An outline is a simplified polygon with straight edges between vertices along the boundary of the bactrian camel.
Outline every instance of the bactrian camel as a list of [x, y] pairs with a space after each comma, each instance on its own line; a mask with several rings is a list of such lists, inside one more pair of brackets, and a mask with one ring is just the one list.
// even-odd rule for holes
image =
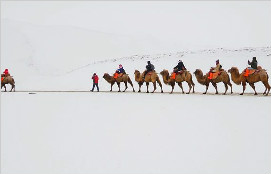
[[153, 94], [156, 89], [156, 82], [158, 83], [161, 89], [161, 93], [163, 93], [162, 84], [159, 78], [159, 77], [155, 71], [147, 74], [145, 75], [145, 79], [143, 79], [143, 73], [141, 73], [137, 70], [136, 69], [134, 73], [135, 75], [135, 81], [137, 81], [139, 85], [139, 91], [137, 92], [141, 92], [141, 87], [145, 81], [146, 83], [147, 89], [147, 93], [149, 93], [148, 87], [149, 89], [149, 83], [152, 82], [154, 87]]
[[[11, 89], [10, 92], [13, 90], [15, 93], [15, 82], [12, 76], [6, 76], [8, 77], [3, 77], [5, 79], [1, 80], [1, 90], [3, 86], [5, 89], [5, 93], [6, 91], [6, 86], [4, 85], [9, 84], [11, 85]], [[2, 76], [0, 77], [2, 78]]]
[[123, 75], [115, 79], [112, 75], [111, 77], [108, 73], [105, 73], [103, 77], [107, 82], [111, 84], [111, 88], [110, 93], [112, 90], [112, 86], [116, 83], [117, 83], [119, 90], [118, 92], [120, 92], [120, 83], [123, 82], [125, 83], [125, 90], [122, 92], [125, 92], [128, 87], [127, 84], [127, 82], [132, 86], [133, 90], [134, 93], [135, 91], [133, 85], [133, 84], [130, 78], [127, 74], [123, 74]]
[[192, 76], [190, 72], [185, 70], [184, 72], [180, 74], [178, 73], [175, 78], [175, 79], [170, 78], [168, 70], [163, 70], [163, 71], [159, 73], [162, 75], [164, 83], [171, 86], [172, 88], [171, 94], [172, 92], [173, 94], [174, 87], [176, 82], [179, 85], [182, 91], [183, 94], [184, 92], [182, 85], [182, 82], [185, 81], [186, 81], [189, 87], [189, 91], [186, 93], [189, 94], [193, 86], [193, 94], [194, 92], [194, 87], [195, 85], [192, 79]]
[[266, 70], [259, 68], [258, 68], [257, 72], [246, 77], [244, 75], [245, 72], [242, 72], [240, 75], [238, 68], [236, 67], [233, 67], [227, 71], [231, 74], [231, 78], [234, 83], [238, 85], [242, 84], [243, 88], [243, 92], [239, 95], [243, 95], [246, 88], [246, 83], [250, 83], [249, 84], [253, 89], [255, 93], [253, 94], [256, 95], [257, 95], [257, 92], [256, 92], [254, 83], [261, 81], [264, 84], [265, 88], [264, 95], [268, 95], [270, 90], [270, 86], [268, 82], [268, 80], [269, 78], [267, 73]]
[[214, 79], [208, 79], [208, 74], [204, 75], [203, 76], [203, 72], [199, 69], [196, 69], [196, 71], [194, 73], [198, 82], [201, 84], [206, 86], [206, 91], [202, 94], [206, 94], [209, 86], [210, 81], [215, 88], [216, 92], [215, 94], [218, 94], [217, 85], [216, 83], [223, 82], [225, 87], [225, 90], [224, 95], [225, 95], [228, 89], [228, 86], [230, 86], [231, 90], [231, 94], [233, 93], [232, 90], [232, 85], [230, 81], [230, 78], [227, 72], [223, 70], [222, 70], [220, 75], [216, 76], [218, 77]]

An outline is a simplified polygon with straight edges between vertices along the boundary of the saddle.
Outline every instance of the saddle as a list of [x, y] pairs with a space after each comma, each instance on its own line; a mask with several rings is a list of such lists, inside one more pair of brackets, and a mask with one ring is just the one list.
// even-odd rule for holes
[[255, 73], [256, 71], [257, 73], [256, 69], [250, 69], [246, 68], [243, 72], [244, 72], [244, 76], [247, 77], [250, 75]]
[[114, 73], [114, 78], [117, 79], [118, 77], [122, 77], [123, 75], [123, 73], [117, 74], [119, 73]]
[[176, 79], [176, 75], [180, 74], [181, 75], [184, 71], [185, 70], [180, 70], [182, 71], [174, 72], [172, 73], [170, 77], [172, 79]]
[[[208, 79], [212, 80], [217, 78], [221, 73], [223, 71], [218, 71], [220, 72], [209, 72]], [[208, 74], [208, 73], [207, 72], [207, 74]]]

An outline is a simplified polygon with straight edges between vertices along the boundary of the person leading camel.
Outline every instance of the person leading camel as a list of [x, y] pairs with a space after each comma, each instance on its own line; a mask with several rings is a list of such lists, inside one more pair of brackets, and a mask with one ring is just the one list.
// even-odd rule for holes
[[145, 78], [146, 74], [147, 74], [152, 71], [154, 71], [155, 68], [153, 64], [152, 65], [150, 61], [147, 61], [146, 69], [143, 73], [143, 81]]
[[97, 89], [98, 93], [99, 92], [98, 81], [99, 79], [96, 73], [94, 73], [92, 77], [93, 81], [93, 86], [91, 92], [93, 92], [96, 85]]

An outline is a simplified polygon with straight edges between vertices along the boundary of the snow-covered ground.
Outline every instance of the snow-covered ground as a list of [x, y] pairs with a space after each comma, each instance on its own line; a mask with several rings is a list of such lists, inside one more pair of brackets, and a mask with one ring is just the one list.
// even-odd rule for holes
[[[109, 91], [110, 86], [102, 77], [105, 72], [113, 74], [121, 63], [132, 80], [137, 92], [138, 86], [134, 79], [134, 69], [144, 71], [148, 59], [154, 64], [158, 73], [164, 69], [171, 71], [180, 59], [184, 61], [185, 66], [192, 73], [198, 68], [205, 72], [209, 71], [210, 67], [215, 66], [215, 61], [219, 58], [224, 70], [235, 66], [242, 70], [247, 67], [247, 61], [256, 56], [260, 65], [271, 75], [271, 46], [251, 47], [199, 49], [189, 50], [180, 48], [179, 52], [159, 52], [161, 45], [154, 39], [143, 36], [140, 38], [70, 26], [44, 25], [28, 23], [5, 18], [1, 20], [1, 72], [8, 67], [16, 82], [16, 93], [1, 92], [1, 173], [6, 174], [20, 173], [31, 174], [42, 173], [83, 174], [137, 173], [150, 174], [164, 173], [175, 174], [212, 174], [216, 173], [225, 174], [233, 173], [238, 174], [265, 174], [271, 172], [271, 110], [270, 106], [271, 100], [270, 94], [266, 97], [260, 95], [264, 90], [263, 84], [259, 83], [255, 85], [259, 96], [251, 95], [253, 91], [248, 85], [245, 96], [238, 96], [243, 87], [233, 84], [233, 95], [200, 95], [205, 90], [205, 86], [200, 85], [193, 74], [196, 94], [180, 94], [180, 89], [175, 87], [175, 94], [167, 94], [172, 88], [163, 84], [164, 93], [161, 95], [159, 86], [155, 94], [146, 94], [146, 86], [142, 86], [143, 93], [132, 93], [130, 85], [127, 93], [89, 92], [92, 85], [91, 75], [95, 72], [100, 76], [99, 86], [101, 91]], [[38, 92], [31, 94], [21, 91], [78, 91], [76, 92]], [[219, 84], [218, 89], [220, 93], [224, 92], [224, 85]], [[215, 89], [210, 85], [208, 93], [213, 94]], [[188, 91], [187, 83], [183, 83], [184, 90]], [[112, 89], [117, 92], [117, 86]]]
[[198, 173], [209, 174], [217, 173], [226, 174], [231, 173], [250, 174], [270, 172], [271, 152], [270, 97], [239, 96], [189, 95], [150, 94], [118, 93], [38, 93], [34, 95], [19, 92], [17, 93], [2, 93], [1, 98], [2, 132], [2, 152], [1, 157], [3, 174], [20, 173], [32, 174], [37, 173], [63, 173], [67, 174], [78, 173], [144, 173], [181, 173], [194, 174]]

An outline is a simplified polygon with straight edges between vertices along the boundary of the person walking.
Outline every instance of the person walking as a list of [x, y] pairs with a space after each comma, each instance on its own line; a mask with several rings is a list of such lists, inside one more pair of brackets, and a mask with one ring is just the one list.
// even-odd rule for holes
[[99, 79], [96, 73], [94, 73], [92, 77], [93, 81], [93, 87], [91, 91], [92, 93], [96, 85], [97, 89], [98, 93], [99, 92], [98, 81]]

